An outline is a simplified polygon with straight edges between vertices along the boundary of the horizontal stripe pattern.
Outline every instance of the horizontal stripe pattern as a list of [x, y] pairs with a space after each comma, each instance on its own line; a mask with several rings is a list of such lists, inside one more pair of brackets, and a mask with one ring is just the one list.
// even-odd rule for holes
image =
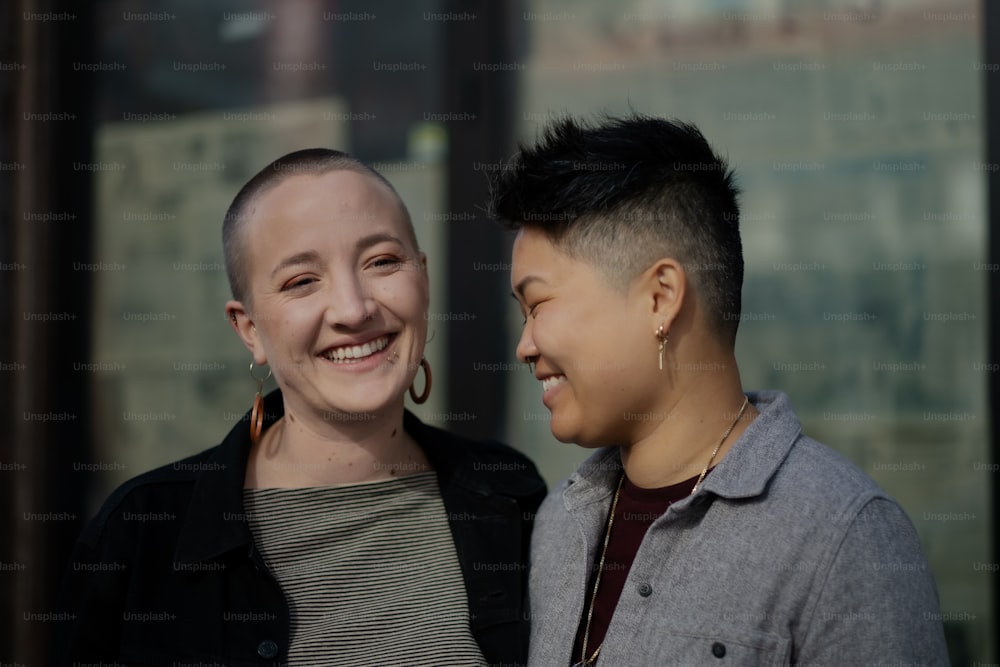
[[288, 664], [336, 666], [485, 665], [485, 661], [471, 633], [465, 588], [435, 474], [428, 472], [388, 480], [354, 485], [289, 489], [245, 489], [244, 507], [256, 544], [267, 566], [282, 587], [291, 609], [291, 641]]

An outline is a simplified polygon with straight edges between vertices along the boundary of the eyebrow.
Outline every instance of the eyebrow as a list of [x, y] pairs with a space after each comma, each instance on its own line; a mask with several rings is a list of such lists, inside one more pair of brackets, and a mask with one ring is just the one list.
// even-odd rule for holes
[[356, 246], [358, 250], [364, 250], [383, 242], [392, 242], [402, 246], [406, 245], [399, 238], [391, 234], [383, 232], [371, 234], [362, 238], [357, 242]]
[[271, 274], [272, 278], [282, 270], [288, 267], [301, 264], [321, 264], [318, 252], [310, 250], [298, 253], [284, 259], [275, 267]]
[[[280, 262], [274, 269], [271, 275], [273, 277], [282, 270], [291, 266], [303, 264], [311, 264], [318, 265], [322, 263], [319, 254], [315, 251], [312, 250], [300, 252], [288, 257]], [[362, 251], [383, 242], [392, 242], [401, 246], [405, 245], [399, 238], [388, 233], [374, 233], [359, 239], [356, 245], [357, 249]]]

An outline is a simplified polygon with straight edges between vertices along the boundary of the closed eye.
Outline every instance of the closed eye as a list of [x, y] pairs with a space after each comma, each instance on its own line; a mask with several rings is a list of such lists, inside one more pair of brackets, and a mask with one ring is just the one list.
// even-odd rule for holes
[[539, 304], [536, 303], [530, 306], [529, 306], [527, 310], [524, 314], [524, 319], [522, 325], [526, 324], [528, 317], [535, 317], [535, 311]]
[[311, 276], [299, 276], [287, 282], [282, 286], [282, 290], [289, 290], [304, 287], [316, 281], [316, 279]]
[[371, 262], [371, 265], [376, 268], [390, 268], [399, 266], [401, 262], [400, 258], [389, 256], [383, 256], [377, 258]]

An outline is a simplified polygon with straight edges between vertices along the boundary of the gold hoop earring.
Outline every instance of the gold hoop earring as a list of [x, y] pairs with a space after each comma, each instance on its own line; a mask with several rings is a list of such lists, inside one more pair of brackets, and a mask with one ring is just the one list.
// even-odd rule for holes
[[257, 382], [257, 391], [253, 401], [250, 419], [250, 438], [253, 445], [258, 445], [262, 430], [264, 415], [264, 409], [262, 393], [264, 382], [271, 377], [271, 371], [269, 367], [267, 375], [262, 378], [257, 377], [254, 373], [254, 364], [251, 360], [249, 367], [250, 376]]
[[417, 395], [415, 391], [412, 382], [409, 388], [409, 393], [412, 400], [418, 404], [423, 404], [427, 399], [430, 393], [432, 384], [432, 375], [430, 366], [426, 359], [422, 358], [420, 362], [421, 369], [423, 368], [425, 375], [425, 385], [423, 391], [420, 395]]
[[664, 330], [662, 323], [656, 331], [655, 334], [659, 342], [658, 350], [659, 354], [659, 369], [663, 370], [663, 356], [665, 347], [669, 340], [669, 332]]

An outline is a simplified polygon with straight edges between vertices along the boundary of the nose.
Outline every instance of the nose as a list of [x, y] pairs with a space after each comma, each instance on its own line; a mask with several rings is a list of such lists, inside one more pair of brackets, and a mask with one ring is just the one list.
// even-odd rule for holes
[[326, 323], [337, 328], [357, 329], [363, 327], [366, 321], [374, 319], [377, 308], [375, 300], [369, 295], [364, 283], [358, 276], [351, 274], [345, 274], [331, 281], [325, 314]]
[[533, 339], [532, 324], [532, 318], [529, 317], [522, 330], [516, 349], [516, 355], [519, 361], [526, 364], [530, 364], [535, 362], [539, 356], [539, 352]]

